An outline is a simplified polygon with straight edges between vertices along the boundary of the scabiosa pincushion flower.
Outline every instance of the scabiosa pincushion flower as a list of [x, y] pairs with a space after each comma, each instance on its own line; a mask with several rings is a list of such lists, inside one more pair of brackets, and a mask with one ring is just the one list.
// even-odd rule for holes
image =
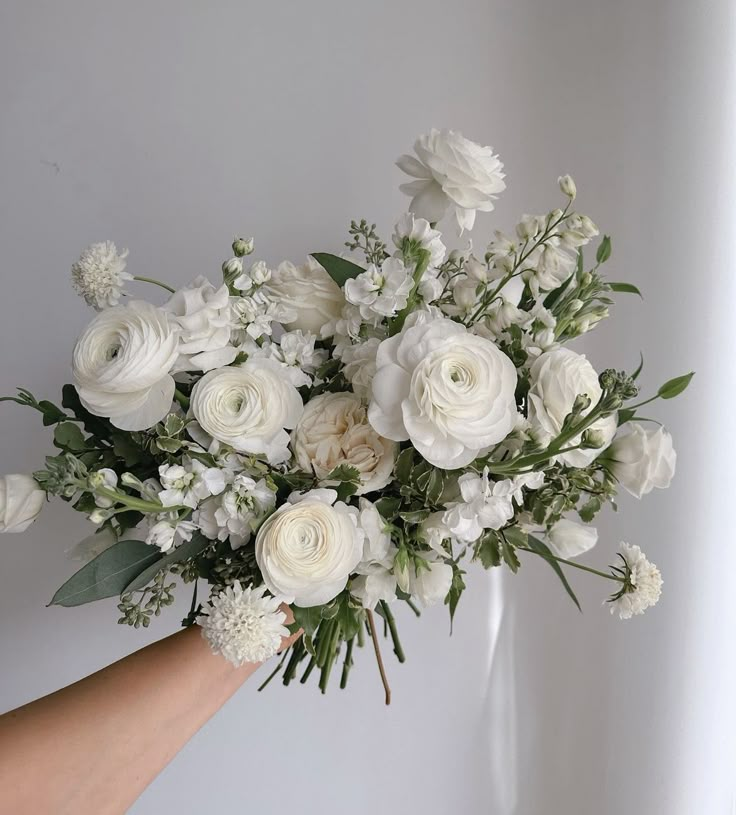
[[119, 253], [114, 243], [109, 241], [92, 244], [84, 250], [79, 259], [73, 264], [71, 272], [73, 286], [76, 292], [86, 300], [87, 304], [98, 310], [116, 305], [119, 301], [126, 281], [132, 280], [133, 276], [126, 272], [127, 249]]
[[611, 613], [618, 612], [620, 619], [629, 619], [633, 616], [642, 614], [646, 609], [656, 604], [659, 599], [663, 582], [659, 569], [645, 557], [639, 546], [622, 542], [620, 548], [620, 556], [626, 565], [615, 570], [622, 572], [625, 580], [623, 588], [611, 600]]
[[247, 663], [257, 663], [265, 661], [278, 652], [283, 637], [289, 637], [289, 630], [283, 625], [287, 616], [280, 608], [280, 599], [266, 595], [266, 586], [243, 588], [237, 579], [233, 584], [216, 595], [212, 595], [198, 622], [202, 629], [202, 634], [215, 654], [220, 654], [237, 667]]

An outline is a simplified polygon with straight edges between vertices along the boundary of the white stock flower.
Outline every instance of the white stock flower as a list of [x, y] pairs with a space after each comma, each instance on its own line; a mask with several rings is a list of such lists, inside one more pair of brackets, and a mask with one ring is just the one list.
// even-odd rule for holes
[[390, 533], [386, 529], [386, 523], [374, 505], [365, 499], [360, 498], [359, 525], [365, 535], [362, 560], [354, 569], [358, 576], [351, 581], [350, 592], [357, 597], [365, 608], [373, 609], [379, 601], [392, 602], [396, 599], [397, 580], [392, 571], [394, 558], [397, 550], [391, 541]]
[[[585, 357], [566, 348], [559, 348], [545, 353], [536, 359], [530, 370], [531, 386], [529, 393], [529, 421], [532, 429], [543, 443], [547, 444], [560, 433], [565, 419], [571, 412], [576, 399], [580, 394], [590, 398], [590, 406], [581, 413], [586, 416], [600, 399], [602, 392], [595, 370]], [[601, 448], [579, 449], [562, 454], [557, 458], [572, 467], [586, 467], [608, 446], [616, 431], [616, 416], [611, 415], [593, 423], [589, 429], [600, 434]], [[574, 446], [580, 443], [580, 436], [568, 442], [567, 446]]]
[[187, 506], [195, 510], [199, 503], [211, 496], [222, 493], [226, 485], [225, 475], [221, 469], [214, 467], [208, 467], [197, 459], [184, 460], [184, 464], [159, 465], [159, 476], [163, 490], [159, 493], [158, 498], [164, 506]]
[[292, 434], [292, 446], [299, 466], [306, 472], [314, 472], [318, 479], [324, 479], [337, 467], [344, 464], [356, 468], [360, 474], [361, 484], [357, 491], [358, 495], [382, 489], [390, 481], [398, 447], [396, 443], [380, 436], [368, 422], [365, 408], [359, 397], [349, 392], [335, 393], [329, 392], [320, 395], [308, 402]]
[[355, 394], [363, 399], [370, 399], [372, 381], [376, 371], [376, 356], [381, 340], [374, 337], [347, 347], [342, 352], [343, 373], [350, 383]]
[[428, 553], [425, 559], [426, 566], [417, 568], [410, 567], [408, 592], [418, 603], [421, 607], [426, 608], [444, 600], [452, 586], [453, 571], [451, 566], [439, 560], [430, 559], [435, 553]]
[[593, 527], [562, 518], [551, 527], [546, 535], [550, 548], [555, 555], [567, 559], [573, 558], [585, 553], [597, 544], [598, 536], [597, 530]]
[[616, 438], [607, 453], [606, 458], [610, 460], [613, 473], [619, 482], [636, 498], [640, 498], [656, 487], [661, 489], [668, 488], [675, 472], [676, 456], [671, 436], [661, 425], [650, 428], [639, 422], [631, 422], [626, 425], [630, 431]]
[[632, 589], [611, 602], [611, 613], [618, 612], [620, 619], [629, 619], [633, 616], [642, 614], [646, 609], [656, 604], [660, 598], [663, 581], [659, 569], [645, 557], [639, 546], [622, 542], [620, 546], [621, 554], [631, 572], [629, 580]]
[[413, 285], [412, 276], [401, 259], [388, 257], [382, 264], [380, 268], [373, 264], [369, 265], [366, 271], [345, 282], [344, 293], [346, 300], [359, 308], [360, 314], [365, 321], [377, 321], [385, 317], [390, 317], [405, 307]]
[[0, 533], [19, 533], [25, 531], [33, 522], [40, 513], [43, 506], [46, 494], [32, 477], [24, 474], [11, 474], [0, 477]]
[[270, 337], [273, 332], [273, 323], [282, 324], [292, 320], [296, 312], [274, 299], [265, 288], [256, 288], [249, 296], [231, 298], [232, 326], [238, 337], [245, 340], [256, 340], [262, 337]]
[[182, 542], [191, 540], [193, 534], [197, 527], [192, 521], [180, 521], [165, 517], [160, 520], [155, 521], [150, 527], [145, 541], [151, 545], [156, 546], [163, 552], [167, 552], [179, 546]]
[[270, 463], [278, 463], [288, 458], [288, 435], [284, 429], [295, 427], [303, 408], [301, 396], [285, 375], [279, 363], [268, 359], [250, 358], [241, 367], [228, 367], [211, 371], [203, 376], [195, 385], [191, 393], [190, 410], [201, 428], [214, 439], [229, 445], [239, 452], [266, 456]]
[[101, 312], [83, 332], [75, 347], [73, 357], [73, 374], [80, 399], [85, 408], [95, 415], [109, 418], [113, 425], [124, 430], [144, 430], [150, 428], [166, 416], [171, 407], [175, 384], [170, 372], [178, 357], [178, 331], [165, 312], [144, 301], [131, 301], [128, 305], [115, 306]]
[[486, 468], [481, 477], [469, 472], [457, 479], [463, 501], [455, 503], [447, 509], [442, 519], [452, 536], [460, 541], [469, 542], [477, 540], [485, 529], [500, 529], [514, 516], [512, 498], [520, 486], [509, 480], [491, 481]]
[[438, 222], [449, 208], [461, 231], [473, 228], [476, 211], [492, 211], [494, 198], [505, 189], [503, 165], [491, 147], [483, 147], [465, 138], [457, 131], [432, 129], [430, 133], [419, 137], [413, 146], [417, 157], [402, 155], [396, 162], [400, 169], [417, 180], [402, 184], [400, 190], [413, 197], [409, 209], [416, 215], [430, 222]]
[[202, 635], [208, 642], [213, 653], [221, 655], [238, 668], [246, 663], [261, 663], [278, 652], [282, 639], [289, 636], [289, 631], [284, 624], [287, 615], [280, 608], [281, 598], [267, 596], [265, 586], [244, 588], [237, 579], [233, 584], [217, 594], [213, 594], [197, 620], [202, 629]]
[[287, 261], [282, 262], [275, 271], [266, 287], [275, 300], [297, 315], [282, 322], [291, 330], [300, 329], [304, 331], [310, 331], [318, 335], [327, 324], [340, 318], [344, 300], [342, 291], [321, 265], [310, 256], [305, 265], [297, 266]]
[[392, 239], [399, 252], [403, 253], [407, 247], [429, 251], [430, 255], [429, 268], [436, 268], [444, 261], [447, 250], [442, 240], [441, 232], [432, 228], [430, 224], [426, 219], [416, 217], [410, 212], [403, 215], [395, 225]]
[[119, 301], [126, 281], [132, 280], [133, 276], [125, 271], [128, 249], [118, 254], [115, 243], [108, 241], [93, 244], [86, 248], [78, 260], [73, 264], [71, 272], [73, 289], [91, 306], [98, 310], [116, 305]]
[[572, 177], [568, 174], [558, 177], [558, 182], [561, 192], [572, 200], [574, 200], [577, 194], [576, 185]]
[[428, 462], [444, 469], [454, 469], [466, 466], [485, 448], [502, 441], [513, 429], [517, 414], [515, 395], [517, 377], [514, 365], [491, 341], [469, 333], [464, 326], [445, 318], [428, 319], [403, 328], [401, 333], [382, 342], [377, 353], [377, 370], [372, 383], [372, 398], [368, 414], [370, 423], [382, 436], [397, 441], [409, 440]]
[[[117, 487], [119, 478], [117, 473], [113, 470], [109, 468], [102, 468], [93, 473], [89, 479], [96, 489], [100, 487], [115, 490]], [[115, 503], [114, 499], [94, 494], [95, 506], [106, 509], [111, 508]]]
[[257, 533], [255, 543], [255, 555], [265, 583], [272, 593], [282, 595], [285, 602], [294, 603], [302, 608], [326, 604], [344, 589], [351, 573], [362, 558], [364, 534], [357, 524], [357, 511], [342, 502], [335, 502], [337, 492], [323, 489], [292, 497], [264, 521]]
[[232, 320], [228, 287], [224, 285], [217, 289], [204, 277], [198, 277], [188, 286], [174, 293], [163, 309], [172, 315], [172, 321], [180, 327], [179, 359], [175, 367], [176, 371], [195, 370], [205, 371], [231, 364], [238, 352], [230, 343]]
[[525, 264], [529, 269], [520, 276], [528, 283], [535, 298], [540, 292], [550, 291], [559, 287], [571, 276], [575, 269], [576, 263], [576, 255], [566, 251], [558, 238], [551, 238], [544, 246], [534, 251]]
[[274, 509], [276, 501], [276, 494], [268, 485], [264, 479], [257, 480], [244, 473], [238, 473], [225, 491], [216, 498], [204, 501], [193, 518], [206, 538], [213, 540], [229, 540], [233, 549], [237, 549], [249, 541], [251, 536], [265, 516]]

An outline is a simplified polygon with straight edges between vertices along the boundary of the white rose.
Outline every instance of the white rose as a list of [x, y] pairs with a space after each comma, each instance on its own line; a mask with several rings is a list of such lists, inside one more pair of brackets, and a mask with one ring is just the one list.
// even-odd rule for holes
[[293, 603], [301, 607], [310, 607], [328, 603], [345, 588], [350, 574], [362, 558], [364, 536], [357, 523], [357, 511], [341, 502], [330, 504], [336, 497], [335, 490], [316, 490], [291, 498], [298, 502], [281, 505], [259, 528], [255, 542], [255, 554], [265, 584], [271, 593], [282, 597], [284, 602]]
[[399, 168], [417, 180], [401, 185], [400, 190], [413, 197], [409, 209], [415, 214], [431, 222], [438, 222], [448, 209], [455, 217], [460, 230], [473, 228], [476, 211], [490, 212], [494, 207], [493, 202], [497, 194], [505, 189], [503, 165], [491, 147], [483, 147], [465, 138], [457, 131], [432, 129], [430, 133], [419, 137], [413, 146], [417, 156], [403, 155], [396, 161]]
[[296, 313], [296, 318], [283, 321], [290, 330], [310, 331], [319, 336], [323, 326], [340, 318], [345, 301], [342, 291], [320, 264], [310, 257], [303, 266], [297, 266], [287, 261], [281, 263], [266, 286], [272, 298], [281, 306]]
[[611, 461], [613, 473], [620, 483], [635, 497], [640, 498], [656, 487], [661, 489], [668, 488], [674, 475], [676, 464], [676, 453], [673, 447], [671, 435], [661, 426], [649, 428], [638, 422], [632, 422], [626, 425], [630, 428], [629, 432], [617, 438], [611, 446], [606, 457]]
[[176, 366], [176, 371], [193, 370], [206, 371], [232, 363], [238, 352], [230, 343], [232, 320], [228, 287], [224, 285], [217, 289], [204, 277], [197, 277], [190, 285], [176, 292], [162, 308], [173, 316], [173, 322], [180, 327], [179, 359]]
[[515, 395], [517, 376], [513, 363], [489, 340], [469, 333], [463, 326], [448, 319], [440, 318], [421, 321], [381, 343], [376, 357], [377, 370], [372, 383], [373, 396], [368, 413], [369, 421], [380, 434], [395, 441], [409, 440], [429, 463], [445, 469], [461, 468], [474, 460], [482, 449], [502, 441], [514, 428], [517, 414]]
[[271, 359], [251, 358], [239, 367], [228, 367], [210, 371], [197, 382], [191, 393], [190, 410], [201, 428], [214, 439], [229, 445], [240, 452], [258, 455], [264, 454], [272, 464], [288, 459], [288, 435], [284, 429], [295, 427], [304, 407], [298, 392], [288, 379], [279, 363]]
[[[576, 398], [580, 395], [587, 395], [592, 402], [582, 415], [586, 415], [598, 402], [602, 393], [597, 374], [591, 364], [585, 357], [566, 348], [559, 348], [540, 355], [530, 368], [531, 385], [529, 393], [529, 424], [543, 443], [548, 443], [560, 433], [565, 419], [571, 412]], [[599, 448], [580, 449], [560, 455], [558, 459], [572, 467], [586, 467], [608, 446], [616, 431], [617, 424], [615, 414], [593, 422], [589, 429], [597, 433], [602, 444]], [[569, 441], [568, 446], [574, 446], [580, 443], [580, 436]]]
[[568, 559], [578, 556], [588, 551], [597, 543], [598, 537], [597, 530], [593, 527], [562, 518], [551, 527], [546, 536], [553, 553], [560, 557]]
[[410, 569], [409, 584], [408, 591], [414, 599], [418, 600], [419, 605], [425, 608], [443, 601], [451, 588], [453, 576], [453, 571], [451, 566], [441, 561], [433, 560], [427, 560], [427, 568]]
[[93, 414], [109, 418], [114, 427], [131, 431], [148, 429], [165, 417], [171, 408], [175, 385], [170, 373], [178, 357], [178, 331], [165, 312], [144, 301], [132, 301], [126, 305], [112, 307], [100, 313], [81, 335], [75, 347], [73, 357], [73, 373], [81, 403]]
[[307, 472], [313, 471], [318, 479], [324, 479], [339, 465], [345, 464], [356, 468], [360, 474], [361, 485], [357, 491], [358, 495], [380, 489], [390, 482], [398, 447], [396, 443], [380, 436], [368, 422], [365, 408], [356, 394], [345, 393], [325, 393], [308, 402], [292, 435], [292, 446], [299, 466]]
[[10, 474], [0, 478], [0, 533], [19, 533], [25, 531], [34, 521], [42, 509], [46, 494], [32, 477], [22, 474]]

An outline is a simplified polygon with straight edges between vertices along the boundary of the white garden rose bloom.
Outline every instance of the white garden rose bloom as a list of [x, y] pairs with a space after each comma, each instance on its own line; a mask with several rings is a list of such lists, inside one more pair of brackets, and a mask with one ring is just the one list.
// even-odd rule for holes
[[274, 360], [262, 358], [250, 358], [242, 366], [221, 368], [207, 373], [196, 384], [191, 393], [190, 410], [202, 430], [214, 439], [229, 445], [239, 452], [265, 456], [271, 464], [278, 463], [288, 458], [288, 435], [285, 429], [295, 426], [304, 408], [299, 393], [289, 380], [281, 365]]
[[[586, 415], [599, 401], [602, 391], [596, 371], [584, 355], [578, 354], [566, 348], [559, 348], [542, 354], [535, 360], [530, 370], [531, 387], [529, 393], [529, 421], [532, 429], [543, 443], [548, 443], [560, 433], [565, 419], [571, 412], [576, 398], [580, 395], [587, 395], [592, 402], [582, 415]], [[607, 447], [615, 434], [617, 425], [615, 416], [611, 415], [593, 423], [589, 429], [597, 434], [602, 444], [600, 448], [579, 449], [560, 455], [558, 459], [572, 467], [586, 467]], [[567, 446], [574, 446], [581, 441], [579, 437], [571, 440]]]
[[342, 291], [321, 265], [310, 256], [305, 264], [299, 267], [287, 261], [280, 264], [265, 287], [273, 299], [283, 307], [296, 314], [296, 318], [282, 321], [291, 330], [298, 329], [320, 335], [323, 326], [340, 318], [344, 300]]
[[661, 426], [648, 427], [639, 422], [631, 422], [627, 424], [629, 431], [615, 440], [605, 457], [611, 462], [611, 468], [616, 478], [633, 496], [640, 498], [656, 487], [661, 489], [668, 488], [675, 472], [676, 456], [671, 435]]
[[34, 521], [42, 509], [46, 494], [32, 477], [24, 474], [11, 474], [0, 477], [0, 533], [19, 533], [25, 531]]
[[370, 423], [384, 437], [397, 441], [409, 440], [428, 462], [443, 469], [453, 469], [465, 466], [475, 459], [481, 450], [501, 441], [513, 430], [517, 415], [515, 396], [517, 376], [513, 363], [489, 340], [469, 333], [464, 326], [445, 318], [426, 319], [404, 328], [400, 334], [383, 341], [379, 347], [376, 360], [377, 370], [372, 383], [373, 396], [368, 413]]
[[266, 585], [271, 593], [282, 596], [285, 601], [305, 608], [327, 603], [345, 588], [350, 574], [362, 558], [364, 533], [358, 528], [358, 512], [341, 502], [334, 503], [337, 493], [333, 490], [314, 490], [289, 499], [297, 502], [281, 505], [259, 528], [255, 542], [256, 559]]
[[217, 289], [204, 277], [197, 277], [190, 285], [176, 292], [162, 308], [173, 316], [173, 322], [180, 327], [179, 359], [175, 371], [193, 370], [205, 371], [231, 364], [237, 355], [237, 349], [230, 345], [232, 321], [228, 286], [224, 285]]
[[550, 547], [554, 554], [565, 559], [573, 558], [587, 552], [597, 543], [598, 537], [597, 530], [593, 527], [562, 518], [551, 527], [546, 536]]
[[401, 190], [412, 197], [409, 209], [416, 215], [430, 222], [438, 222], [448, 210], [455, 218], [460, 230], [472, 229], [477, 211], [490, 212], [494, 207], [493, 202], [496, 196], [505, 189], [503, 165], [491, 147], [483, 147], [465, 138], [458, 131], [432, 129], [430, 133], [419, 137], [414, 144], [416, 156], [404, 155], [398, 159], [397, 166], [416, 180], [401, 185]]
[[292, 435], [292, 446], [299, 466], [307, 472], [313, 471], [317, 478], [324, 479], [337, 467], [344, 464], [356, 468], [360, 474], [361, 484], [357, 491], [358, 495], [382, 489], [390, 480], [398, 448], [396, 443], [380, 436], [368, 422], [365, 408], [359, 397], [351, 393], [335, 393], [327, 392], [308, 402]]
[[81, 335], [75, 347], [73, 357], [73, 374], [80, 399], [85, 408], [95, 415], [106, 417], [118, 428], [131, 431], [148, 429], [164, 418], [171, 408], [175, 385], [170, 373], [178, 357], [178, 330], [164, 311], [144, 301], [132, 301], [126, 305], [116, 306], [101, 312]]

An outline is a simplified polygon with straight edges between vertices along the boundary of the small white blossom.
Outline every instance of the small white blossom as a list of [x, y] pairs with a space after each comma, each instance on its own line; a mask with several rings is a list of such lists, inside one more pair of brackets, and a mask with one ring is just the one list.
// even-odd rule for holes
[[[148, 544], [156, 546], [160, 548], [162, 552], [167, 552], [177, 547], [184, 541], [191, 540], [193, 534], [197, 528], [194, 523], [187, 521], [180, 521], [165, 517], [164, 519], [155, 521], [150, 528], [146, 540]], [[153, 516], [154, 519], [158, 516]]]
[[211, 496], [220, 494], [225, 488], [226, 482], [223, 472], [218, 468], [210, 468], [197, 459], [185, 459], [183, 464], [163, 465], [159, 466], [159, 475], [163, 490], [159, 494], [159, 499], [164, 506], [188, 506], [195, 509], [200, 502]]
[[243, 588], [238, 580], [233, 585], [212, 596], [197, 621], [202, 629], [202, 634], [215, 654], [220, 654], [237, 667], [247, 663], [261, 663], [278, 652], [282, 639], [289, 636], [289, 630], [285, 627], [286, 613], [280, 609], [280, 598], [267, 596], [265, 586]]
[[257, 481], [245, 473], [240, 473], [234, 477], [228, 488], [217, 498], [208, 500], [201, 504], [193, 519], [206, 537], [212, 540], [225, 540], [229, 538], [232, 548], [236, 549], [248, 542], [260, 523], [275, 507], [276, 495], [262, 478]]
[[[118, 487], [118, 476], [116, 472], [109, 468], [102, 468], [94, 473], [90, 478], [90, 485], [95, 489], [102, 488], [114, 490]], [[95, 506], [105, 509], [111, 508], [115, 502], [113, 499], [102, 496], [95, 495]]]
[[351, 383], [353, 391], [356, 395], [364, 399], [369, 399], [371, 394], [371, 384], [377, 368], [376, 363], [376, 356], [381, 340], [377, 338], [370, 338], [362, 342], [354, 345], [350, 345], [343, 351], [342, 358], [344, 375]]
[[485, 529], [500, 529], [514, 516], [514, 510], [512, 500], [522, 485], [516, 484], [509, 480], [491, 481], [488, 476], [488, 472], [485, 468], [481, 477], [469, 472], [457, 479], [463, 501], [455, 503], [447, 509], [442, 519], [454, 538], [468, 543], [477, 540]]
[[447, 251], [442, 239], [441, 232], [432, 228], [428, 220], [421, 218], [417, 218], [410, 212], [401, 217], [395, 226], [393, 234], [393, 241], [399, 252], [395, 254], [398, 256], [406, 253], [406, 249], [422, 249], [430, 252], [429, 268], [436, 268], [443, 262]]
[[73, 264], [71, 272], [73, 286], [76, 292], [86, 300], [87, 304], [98, 310], [115, 305], [119, 302], [125, 283], [134, 278], [125, 269], [128, 250], [118, 253], [115, 245], [111, 240], [93, 244], [86, 248], [78, 260]]
[[659, 569], [646, 558], [639, 546], [622, 542], [620, 546], [621, 556], [625, 561], [630, 572], [629, 581], [632, 590], [623, 593], [611, 602], [611, 613], [618, 612], [620, 619], [629, 619], [633, 616], [642, 614], [646, 609], [656, 604], [661, 594], [662, 578]]
[[575, 183], [572, 177], [568, 174], [557, 178], [561, 192], [572, 200], [574, 200], [577, 192]]
[[379, 268], [373, 263], [363, 273], [345, 282], [344, 293], [347, 300], [358, 307], [362, 318], [367, 321], [376, 321], [393, 315], [405, 307], [413, 285], [412, 276], [401, 259], [388, 257]]

